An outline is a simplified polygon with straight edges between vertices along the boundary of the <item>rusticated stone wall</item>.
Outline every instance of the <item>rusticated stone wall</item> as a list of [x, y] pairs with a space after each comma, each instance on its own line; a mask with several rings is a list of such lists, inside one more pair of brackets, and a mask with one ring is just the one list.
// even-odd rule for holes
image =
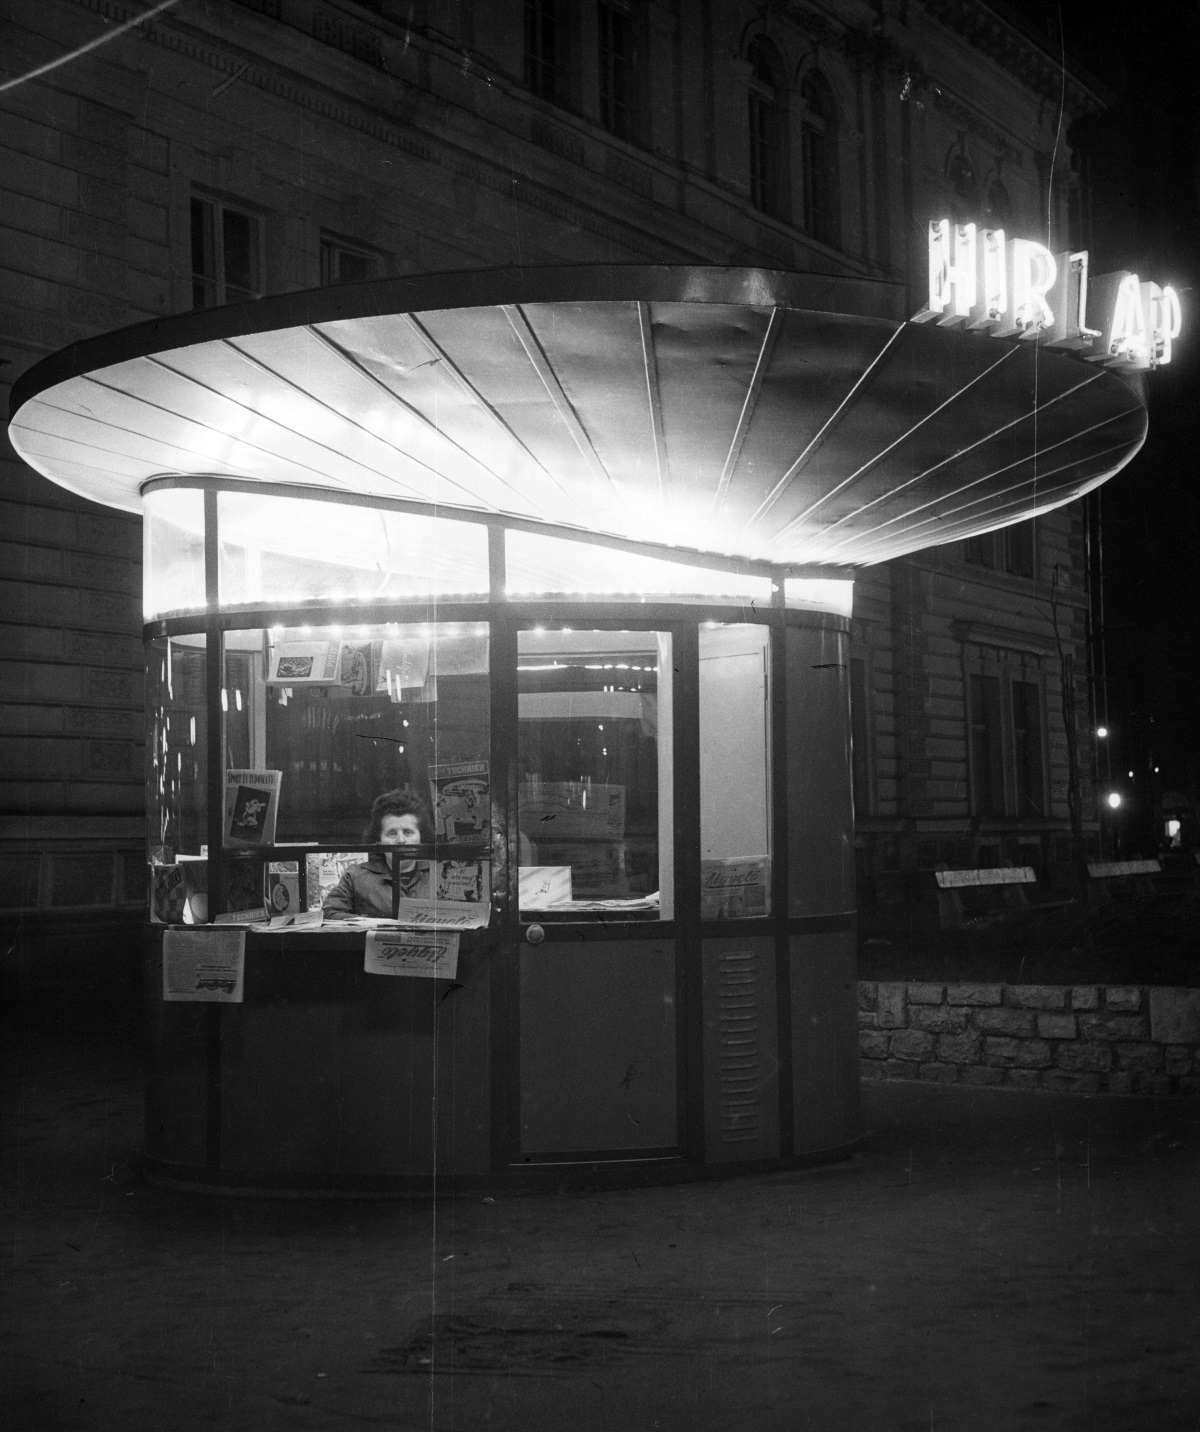
[[1158, 1095], [1200, 1095], [1200, 989], [1085, 984], [1068, 986], [953, 983], [861, 982], [858, 989], [862, 1079], [872, 1081], [893, 1078], [1068, 1092]]

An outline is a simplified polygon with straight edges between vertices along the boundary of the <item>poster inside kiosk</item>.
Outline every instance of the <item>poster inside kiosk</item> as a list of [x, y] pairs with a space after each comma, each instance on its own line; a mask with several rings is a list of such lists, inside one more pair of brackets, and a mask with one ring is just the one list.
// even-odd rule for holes
[[1075, 351], [1088, 360], [1112, 367], [1142, 370], [1169, 364], [1182, 324], [1180, 301], [1174, 288], [1141, 281], [1136, 273], [1118, 272], [1089, 278], [1087, 250], [1055, 254], [1037, 241], [1007, 237], [1005, 232], [942, 219], [929, 223], [928, 244], [929, 295], [927, 304], [912, 316], [914, 322], [936, 321], [941, 326], [961, 326], [997, 337], [1014, 337]]

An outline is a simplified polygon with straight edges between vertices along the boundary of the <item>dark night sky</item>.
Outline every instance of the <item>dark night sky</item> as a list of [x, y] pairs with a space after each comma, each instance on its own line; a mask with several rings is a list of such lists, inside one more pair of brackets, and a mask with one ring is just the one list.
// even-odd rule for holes
[[1183, 330], [1170, 366], [1148, 375], [1150, 434], [1141, 454], [1102, 489], [1106, 645], [1109, 668], [1109, 712], [1120, 784], [1131, 767], [1143, 797], [1129, 813], [1150, 837], [1148, 789], [1154, 787], [1153, 767], [1159, 764], [1158, 790], [1187, 789], [1200, 796], [1200, 455], [1200, 119], [1195, 97], [1200, 47], [1200, 6], [1193, 0], [1120, 0], [1009, 0], [1008, 8], [1112, 90], [1110, 110], [1076, 124], [1068, 139], [1086, 155], [1093, 200], [1090, 252], [1092, 273], [1124, 269], [1175, 287], [1181, 298]]

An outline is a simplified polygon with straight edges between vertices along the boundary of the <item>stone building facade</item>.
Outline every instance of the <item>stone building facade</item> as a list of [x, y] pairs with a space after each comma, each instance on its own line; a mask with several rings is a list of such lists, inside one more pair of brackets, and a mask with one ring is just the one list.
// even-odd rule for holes
[[[0, 93], [0, 382], [7, 385], [47, 352], [111, 328], [192, 308], [377, 276], [559, 262], [753, 265], [850, 275], [908, 287], [912, 312], [923, 299], [927, 221], [960, 216], [1067, 247], [1075, 207], [1067, 126], [1098, 98], [1028, 34], [978, 0], [846, 0], [756, 4], [727, 0], [424, 0], [209, 0], [148, 12], [113, 0], [48, 0], [12, 11], [2, 30], [8, 83]], [[1072, 660], [1081, 735], [1087, 706], [1086, 579], [1082, 513], [1065, 507], [1027, 526], [862, 571], [857, 589], [853, 679], [861, 896], [867, 905], [903, 898], [903, 873], [948, 864], [1064, 862], [1069, 774], [1061, 675]], [[143, 909], [144, 846], [139, 521], [73, 498], [24, 467], [6, 444], [0, 456], [3, 569], [0, 573], [0, 911], [8, 960], [50, 978], [59, 952], [126, 947]], [[1084, 821], [1096, 825], [1086, 739], [1077, 760]], [[109, 38], [57, 67], [34, 73], [105, 35]]]

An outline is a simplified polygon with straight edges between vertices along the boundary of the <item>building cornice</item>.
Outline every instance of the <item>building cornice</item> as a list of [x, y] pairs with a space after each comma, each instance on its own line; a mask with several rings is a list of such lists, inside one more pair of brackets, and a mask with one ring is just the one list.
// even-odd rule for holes
[[929, 16], [967, 42], [1036, 93], [1063, 103], [1067, 111], [1076, 116], [1101, 110], [1109, 103], [1110, 97], [1097, 82], [1083, 79], [1077, 71], [1065, 70], [1060, 56], [1052, 54], [1039, 42], [1026, 33], [1015, 17], [1010, 19], [999, 5], [987, 3], [983, 0], [918, 0]]

